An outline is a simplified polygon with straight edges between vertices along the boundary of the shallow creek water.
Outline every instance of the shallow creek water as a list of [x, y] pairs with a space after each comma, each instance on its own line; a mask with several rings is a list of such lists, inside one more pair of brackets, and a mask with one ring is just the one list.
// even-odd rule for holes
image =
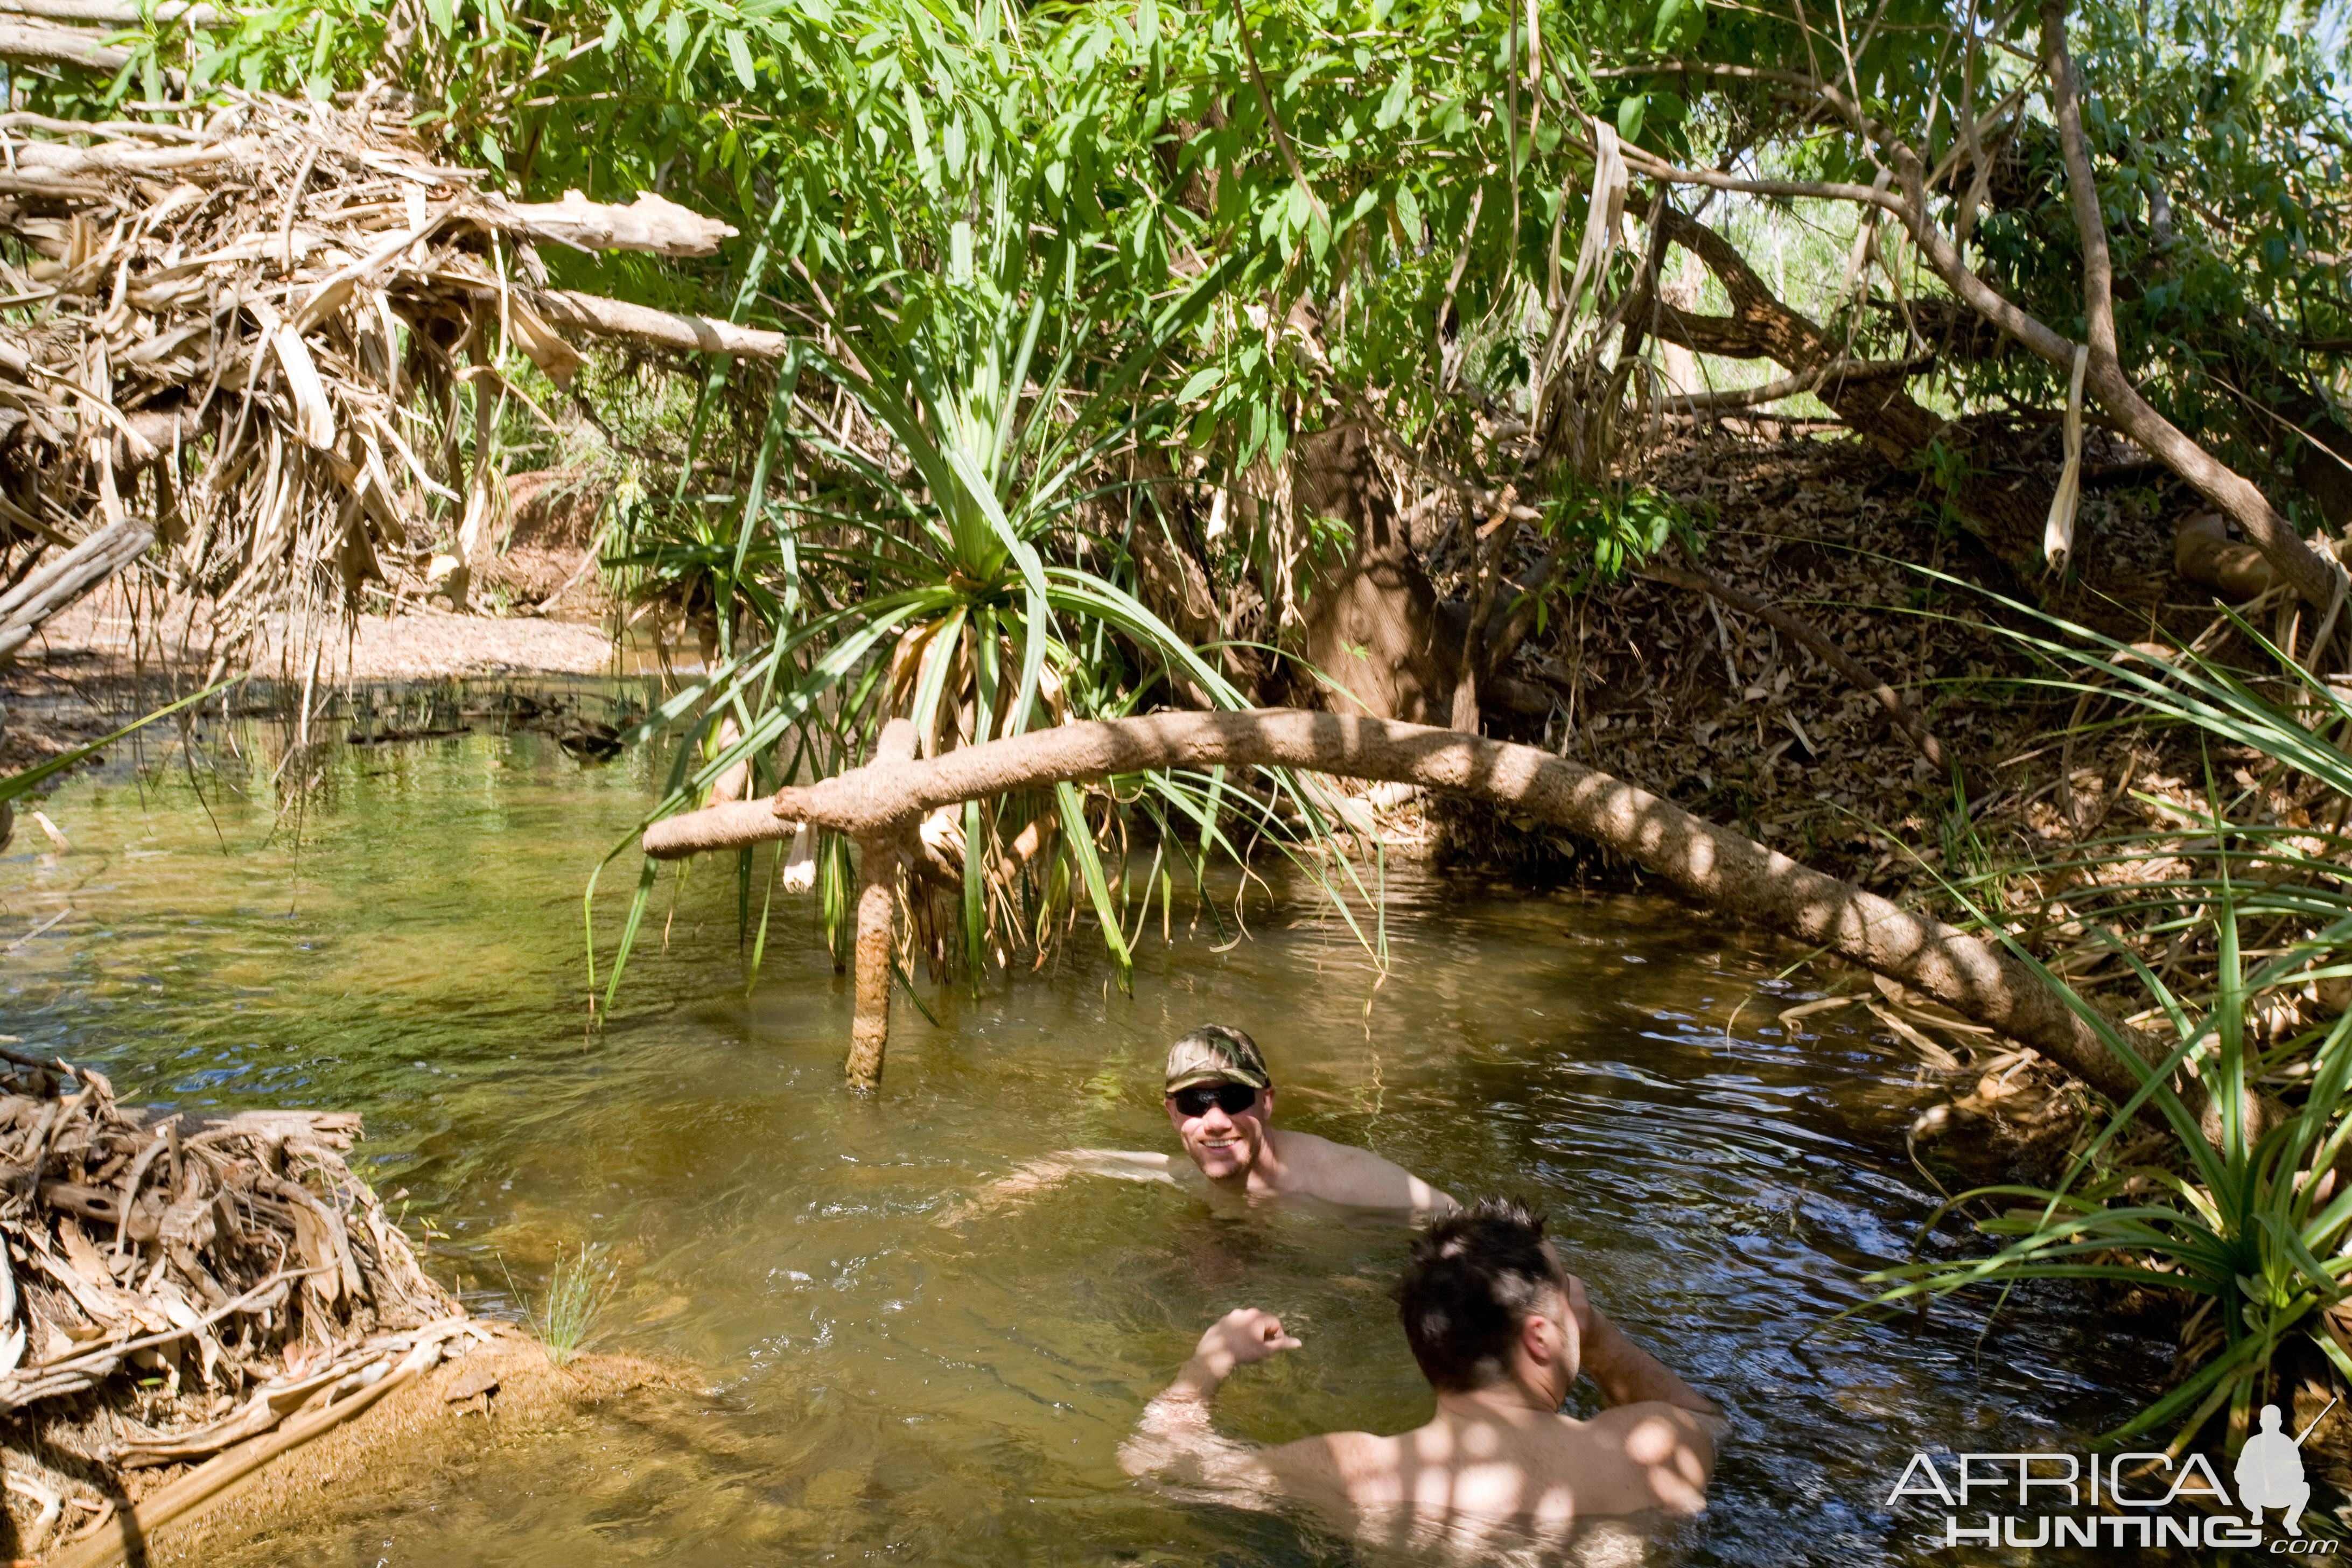
[[[1404, 1233], [1277, 1213], [1219, 1218], [1172, 1189], [1081, 1178], [1021, 1206], [942, 1225], [963, 1196], [1025, 1160], [1072, 1144], [1172, 1150], [1156, 1085], [1166, 1041], [1206, 1020], [1247, 1027], [1270, 1053], [1284, 1123], [1371, 1147], [1460, 1195], [1507, 1190], [1538, 1201], [1598, 1301], [1738, 1418], [1707, 1516], [1665, 1552], [1699, 1564], [1936, 1561], [1885, 1498], [1913, 1450], [2074, 1448], [2155, 1386], [2166, 1347], [2087, 1312], [2028, 1301], [1980, 1343], [1974, 1310], [1794, 1342], [1858, 1294], [1857, 1272], [1900, 1257], [1937, 1197], [1905, 1153], [1902, 1128], [1928, 1096], [1897, 1043], [1827, 1022], [1793, 1039], [1774, 1020], [1803, 990], [1772, 978], [1801, 954], [1654, 898], [1528, 894], [1391, 866], [1387, 977], [1307, 893], [1251, 900], [1249, 938], [1222, 951], [1208, 921], [1141, 945], [1131, 996], [1081, 939], [1057, 973], [934, 999], [936, 1027], [900, 1000], [883, 1091], [857, 1099], [838, 1087], [850, 1008], [803, 900], [778, 898], [764, 969], [747, 993], [731, 867], [698, 866], [674, 899], [668, 880], [610, 1026], [587, 1036], [581, 893], [587, 873], [653, 796], [650, 756], [585, 767], [542, 736], [487, 734], [331, 753], [299, 826], [270, 805], [268, 738], [255, 725], [236, 735], [252, 763], [205, 775], [201, 799], [178, 767], [134, 778], [128, 750], [47, 805], [74, 848], [58, 855], [26, 819], [0, 875], [1, 1033], [109, 1070], [124, 1099], [195, 1110], [280, 1104], [363, 1111], [362, 1165], [478, 1309], [511, 1311], [507, 1279], [535, 1289], [560, 1247], [605, 1247], [621, 1280], [605, 1342], [688, 1357], [709, 1367], [715, 1396], [685, 1423], [615, 1420], [516, 1455], [488, 1454], [459, 1486], [396, 1488], [271, 1557], [330, 1564], [803, 1562], [1324, 1564], [1350, 1552], [1288, 1520], [1160, 1500], [1129, 1484], [1112, 1457], [1139, 1410], [1215, 1315], [1242, 1303], [1279, 1310], [1306, 1348], [1228, 1385], [1223, 1429], [1257, 1439], [1417, 1424], [1430, 1405], [1387, 1300]], [[608, 949], [632, 866], [608, 871], [597, 932]]]

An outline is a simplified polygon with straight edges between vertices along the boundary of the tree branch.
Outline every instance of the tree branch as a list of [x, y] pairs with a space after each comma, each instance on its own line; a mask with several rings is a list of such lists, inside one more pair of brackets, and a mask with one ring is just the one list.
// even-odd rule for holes
[[1234, 0], [1234, 10], [1245, 67], [1275, 141], [1297, 184], [1306, 195], [1328, 236], [1330, 231], [1330, 219], [1311, 184], [1276, 109], [1256, 58], [1252, 37], [1242, 0]]
[[[2105, 315], [2104, 353], [2095, 328], [2085, 386], [2125, 435], [2162, 462], [2237, 525], [2301, 597], [2322, 608], [2332, 605], [2347, 578], [2342, 568], [2316, 553], [2252, 482], [2218, 460], [2144, 399], [2121, 367], [2114, 343], [2111, 304]], [[1910, 147], [1882, 132], [1877, 142], [1895, 174], [1895, 189], [1877, 190], [1853, 184], [1741, 179], [1709, 170], [1684, 169], [1634, 148], [1626, 151], [1629, 164], [1659, 180], [1749, 194], [1813, 197], [1879, 207], [1895, 215], [1938, 277], [1968, 306], [2054, 368], [2072, 372], [2074, 343], [2004, 296], [1967, 266], [1951, 240], [1932, 219], [1924, 163]], [[2045, 58], [2051, 62], [2062, 137], [2074, 139], [2066, 163], [2079, 221], [2098, 226], [2097, 254], [2106, 270], [2105, 289], [2111, 294], [2112, 278], [2086, 153], [2083, 153], [2080, 112], [2057, 0], [2044, 5]], [[1824, 98], [1835, 98], [1835, 88], [1815, 84]], [[2086, 238], [2086, 274], [2092, 269]]]
[[1755, 387], [1691, 395], [1671, 395], [1665, 401], [1670, 412], [1697, 416], [1755, 406], [1813, 390], [1830, 383], [1906, 377], [1932, 367], [1934, 355], [1925, 354], [1900, 361], [1871, 362], [1842, 359], [1804, 372], [1785, 376]]
[[37, 65], [68, 65], [97, 72], [118, 72], [130, 64], [130, 51], [103, 44], [104, 33], [42, 23], [0, 20], [0, 58]]
[[532, 305], [551, 326], [635, 342], [646, 345], [686, 352], [720, 353], [772, 361], [789, 354], [796, 340], [789, 334], [741, 326], [705, 317], [685, 315], [567, 290], [548, 290], [530, 297]]
[[802, 820], [867, 839], [945, 804], [1168, 767], [1294, 767], [1358, 778], [1413, 783], [1489, 800], [1601, 842], [1709, 905], [1839, 954], [1921, 991], [2044, 1053], [2112, 1098], [2136, 1092], [2140, 1077], [2024, 964], [1987, 942], [1805, 866], [1628, 784], [1539, 750], [1432, 727], [1347, 715], [1267, 709], [1247, 712], [1176, 713], [1072, 724], [952, 751], [928, 761], [870, 766], [759, 801], [716, 806], [655, 824], [643, 836], [646, 853], [662, 859], [785, 838]]

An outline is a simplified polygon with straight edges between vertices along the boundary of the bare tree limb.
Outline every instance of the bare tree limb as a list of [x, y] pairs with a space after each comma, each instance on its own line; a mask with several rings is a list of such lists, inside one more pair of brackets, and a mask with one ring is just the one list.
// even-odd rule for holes
[[131, 56], [126, 49], [105, 45], [103, 33], [37, 22], [0, 21], [0, 58], [37, 65], [66, 65], [100, 72], [118, 72], [130, 63]]
[[1907, 377], [1931, 367], [1935, 356], [1923, 354], [1906, 360], [1876, 362], [1841, 360], [1753, 387], [1728, 391], [1671, 396], [1665, 402], [1671, 412], [1698, 416], [1759, 405], [1813, 390], [1829, 383]]
[[34, 637], [46, 620], [108, 581], [149, 548], [156, 538], [153, 527], [144, 518], [126, 517], [88, 536], [67, 553], [42, 566], [0, 597], [0, 664], [5, 663]]
[[[21, 16], [62, 22], [99, 24], [116, 28], [138, 27], [146, 24], [140, 5], [129, 0], [0, 0], [0, 16]], [[211, 28], [226, 25], [229, 19], [212, 5], [188, 4], [184, 0], [163, 0], [153, 6], [153, 19], [160, 22], [183, 22], [192, 26]]]
[[702, 257], [716, 254], [722, 241], [738, 234], [734, 227], [674, 203], [655, 193], [640, 191], [631, 205], [591, 202], [577, 189], [567, 191], [560, 202], [521, 204], [493, 197], [490, 209], [499, 223], [509, 230], [588, 250], [625, 249], [676, 257]]
[[1990, 943], [1810, 868], [1617, 779], [1541, 751], [1445, 729], [1348, 715], [1264, 709], [1246, 712], [1171, 712], [1116, 721], [1076, 723], [950, 752], [930, 760], [867, 767], [761, 800], [718, 806], [657, 822], [643, 837], [646, 854], [663, 859], [785, 838], [802, 820], [862, 838], [887, 838], [898, 825], [945, 804], [1173, 766], [1289, 767], [1457, 791], [1579, 833], [1608, 846], [1710, 906], [1840, 955], [1937, 998], [1975, 1020], [2035, 1047], [2112, 1098], [2136, 1092], [2140, 1077], [2029, 967]]
[[721, 353], [758, 359], [782, 359], [796, 342], [790, 334], [745, 327], [700, 316], [689, 316], [567, 290], [548, 290], [533, 297], [533, 304], [551, 325], [683, 352]]

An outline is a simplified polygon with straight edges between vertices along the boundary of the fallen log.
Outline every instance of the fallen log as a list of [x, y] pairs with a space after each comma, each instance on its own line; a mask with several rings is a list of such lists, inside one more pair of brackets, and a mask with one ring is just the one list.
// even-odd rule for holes
[[2140, 1076], [2025, 964], [1990, 943], [1819, 871], [1615, 778], [1538, 749], [1402, 721], [1290, 710], [1175, 713], [1068, 725], [951, 751], [929, 760], [872, 764], [762, 800], [716, 805], [655, 823], [642, 837], [646, 855], [664, 859], [782, 839], [803, 821], [871, 842], [894, 842], [900, 828], [938, 806], [1019, 791], [1172, 767], [1284, 767], [1458, 792], [1569, 829], [1603, 844], [1710, 907], [1832, 952], [1945, 1003], [1969, 1018], [2039, 1050], [2111, 1099], [2126, 1099], [2139, 1088]]
[[[142, 6], [129, 0], [0, 0], [0, 17], [28, 16], [55, 21], [100, 25], [118, 29], [143, 26], [149, 18], [142, 16]], [[152, 7], [154, 22], [183, 23], [194, 27], [211, 28], [230, 25], [230, 19], [210, 4], [189, 4], [186, 0], [162, 0]]]
[[0, 59], [36, 65], [64, 65], [109, 73], [121, 70], [132, 58], [129, 50], [107, 45], [102, 32], [27, 20], [15, 20], [0, 13]]

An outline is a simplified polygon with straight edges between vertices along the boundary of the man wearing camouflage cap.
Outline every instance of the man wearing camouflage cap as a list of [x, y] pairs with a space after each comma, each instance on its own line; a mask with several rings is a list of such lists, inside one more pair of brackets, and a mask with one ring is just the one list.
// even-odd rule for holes
[[1456, 1207], [1453, 1198], [1389, 1161], [1364, 1150], [1272, 1125], [1276, 1090], [1258, 1047], [1240, 1029], [1213, 1025], [1193, 1030], [1172, 1044], [1166, 1062], [1163, 1101], [1190, 1164], [1165, 1154], [1102, 1150], [1070, 1150], [1034, 1163], [982, 1194], [982, 1205], [1026, 1195], [1073, 1173], [1170, 1183], [1217, 1202], [1282, 1201], [1393, 1212], [1418, 1222]]

